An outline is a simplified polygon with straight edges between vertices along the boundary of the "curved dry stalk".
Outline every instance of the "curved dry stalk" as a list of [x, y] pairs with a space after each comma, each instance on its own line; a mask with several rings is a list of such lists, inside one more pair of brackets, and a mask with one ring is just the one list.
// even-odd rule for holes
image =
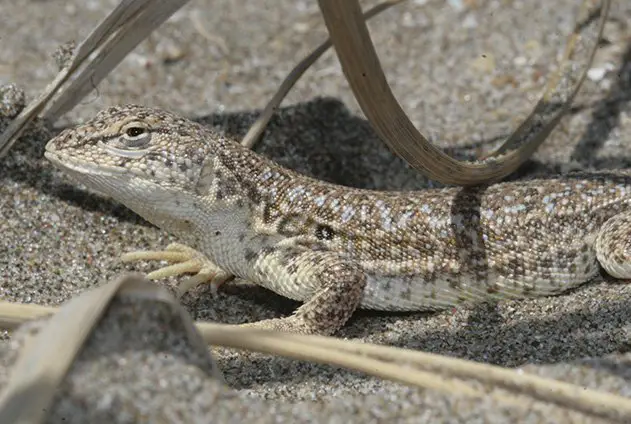
[[[566, 111], [584, 79], [594, 54], [610, 4], [610, 0], [602, 0], [600, 21], [597, 33], [582, 38], [587, 46], [589, 60], [584, 67], [569, 67], [552, 79], [543, 97], [523, 124], [508, 138], [504, 144], [481, 162], [461, 162], [451, 158], [437, 149], [415, 129], [392, 95], [382, 71], [364, 21], [404, 0], [390, 0], [378, 5], [363, 15], [356, 1], [340, 2], [321, 0], [320, 5], [345, 73], [362, 109], [382, 139], [400, 156], [429, 177], [447, 183], [469, 185], [497, 180], [510, 173], [530, 157], [539, 145], [544, 141]], [[151, 7], [152, 0], [135, 1], [123, 0], [78, 47], [66, 67], [34, 102], [28, 105], [0, 136], [0, 157], [5, 155], [27, 124], [46, 108], [43, 118], [54, 120], [77, 103], [126, 56], [128, 52], [162, 22], [183, 5], [188, 0], [169, 0], [159, 7]], [[284, 97], [306, 69], [329, 47], [331, 42], [327, 40], [293, 69], [242, 142], [250, 147], [260, 135]], [[578, 35], [578, 28], [571, 36], [563, 63], [572, 55]], [[69, 79], [72, 74], [75, 78], [55, 98], [51, 99]], [[368, 73], [358, 72], [368, 64]], [[582, 8], [586, 10], [589, 0], [585, 0]], [[77, 71], [85, 63], [84, 69]]]
[[[553, 403], [566, 408], [611, 419], [631, 418], [631, 399], [584, 388], [573, 384], [525, 373], [520, 373], [516, 370], [442, 355], [402, 348], [365, 343], [319, 336], [302, 336], [283, 332], [282, 343], [287, 339], [299, 339], [310, 349], [316, 346], [322, 349], [358, 354], [363, 357], [370, 357], [400, 364], [412, 364], [425, 370], [461, 379], [470, 379], [510, 390], [523, 395], [528, 395], [541, 401]], [[204, 338], [204, 324], [198, 323], [197, 326]], [[236, 337], [244, 338], [243, 334]], [[281, 341], [276, 339], [276, 344]]]
[[[129, 277], [123, 277], [98, 289], [86, 293], [83, 297], [89, 300], [89, 296], [99, 295], [94, 302], [74, 302], [71, 308], [67, 308], [51, 316], [49, 323], [41, 332], [27, 338], [0, 398], [0, 423], [42, 423], [57, 388], [70, 368], [79, 351], [108, 306], [109, 301]], [[30, 309], [25, 305], [21, 305], [21, 310], [11, 312], [10, 320], [15, 323], [14, 318]], [[43, 308], [42, 313], [47, 314], [53, 308]]]
[[[555, 127], [566, 112], [580, 87], [590, 66], [604, 27], [611, 0], [600, 1], [600, 18], [595, 32], [586, 28], [587, 34], [581, 38], [587, 51], [587, 62], [581, 67], [563, 65], [574, 53], [580, 25], [570, 36], [565, 55], [558, 72], [553, 78], [542, 98], [525, 121], [507, 140], [501, 147], [482, 161], [475, 162], [459, 161], [452, 158], [431, 144], [413, 125], [395, 98], [386, 80], [359, 5], [358, 1], [319, 0], [319, 4], [344, 73], [361, 108], [379, 136], [393, 151], [426, 176], [446, 184], [471, 185], [497, 181], [514, 171], [529, 158]], [[588, 10], [591, 0], [583, 0], [583, 11]], [[561, 104], [550, 103], [550, 99], [557, 99]]]
[[[181, 319], [188, 340], [194, 348], [203, 352], [205, 346], [190, 317], [181, 305], [164, 289], [151, 283], [140, 274], [128, 273], [94, 289], [84, 292], [67, 302], [59, 312], [54, 308], [28, 304], [23, 305], [0, 301], [1, 321], [11, 328], [28, 319], [51, 315], [46, 325], [42, 326], [38, 332], [25, 336], [23, 346], [0, 395], [0, 423], [33, 424], [44, 422], [55, 394], [82, 347], [101, 320], [109, 305], [116, 296], [122, 294], [138, 298], [163, 302], [172, 306]], [[209, 354], [208, 359], [213, 365], [213, 376], [222, 382], [222, 378]]]
[[[580, 14], [583, 18], [578, 20], [572, 33], [568, 38], [567, 45], [559, 65], [558, 71], [550, 77], [543, 94], [531, 113], [521, 125], [509, 136], [505, 142], [487, 157], [500, 157], [516, 150], [534, 150], [540, 146], [563, 116], [569, 111], [572, 102], [583, 83], [591, 66], [601, 37], [611, 4], [610, 0], [604, 0], [599, 10], [600, 16], [597, 35], [592, 39], [580, 36], [581, 28], [587, 25], [598, 16], [598, 10], [591, 13], [587, 0], [582, 3]], [[586, 54], [587, 59], [583, 67], [572, 66], [571, 59], [577, 49], [582, 49]], [[581, 73], [577, 73], [578, 69], [582, 69]], [[528, 144], [533, 146], [527, 148]]]
[[27, 126], [39, 115], [53, 122], [76, 105], [104, 79], [127, 55], [131, 51], [153, 31], [190, 0], [120, 0], [120, 2], [77, 47], [60, 72], [36, 99], [27, 105], [0, 135], [0, 158], [4, 157]]
[[[195, 326], [207, 344], [253, 351], [348, 368], [377, 377], [391, 380], [414, 386], [472, 398], [490, 398], [513, 407], [524, 403], [520, 397], [525, 395], [538, 400], [595, 416], [618, 420], [631, 420], [631, 399], [529, 374], [523, 374], [518, 371], [476, 362], [406, 349], [318, 336], [308, 336], [247, 328], [237, 326], [197, 322]], [[51, 313], [55, 308], [0, 302], [0, 326], [12, 328], [28, 319]], [[81, 295], [86, 303], [81, 309], [84, 315], [93, 311], [103, 310], [103, 303], [109, 303], [115, 291], [102, 287], [89, 292], [99, 291], [98, 295]], [[177, 302], [154, 285], [142, 280], [134, 282], [136, 294], [175, 304]], [[475, 388], [460, 380], [473, 380], [483, 383], [492, 388], [503, 388], [509, 392], [496, 393]], [[65, 314], [66, 318], [75, 322], [90, 322], [83, 316]], [[57, 331], [68, 331], [68, 326], [58, 320]], [[108, 285], [119, 284], [122, 289], [120, 279]], [[103, 291], [109, 293], [109, 297], [102, 295]]]
[[[312, 66], [321, 56], [325, 52], [331, 47], [331, 39], [327, 37], [327, 40], [314, 49], [310, 54], [299, 62], [290, 72], [285, 78], [272, 98], [267, 104], [259, 116], [242, 139], [241, 144], [251, 149], [259, 139], [273, 115], [279, 107], [285, 97], [308, 68]], [[401, 3], [406, 0], [388, 0], [373, 7], [363, 14], [363, 19], [368, 20], [395, 5]]]
[[[336, 365], [363, 372], [375, 376], [409, 384], [421, 388], [441, 389], [438, 385], [434, 385], [434, 379], [448, 377], [474, 380], [506, 389], [521, 395], [526, 395], [538, 400], [592, 415], [617, 420], [631, 420], [631, 399], [624, 397], [589, 389], [573, 384], [522, 373], [509, 369], [462, 359], [455, 358], [413, 350], [320, 336], [309, 336], [287, 333], [276, 333], [268, 331], [205, 323], [196, 323], [197, 327], [205, 341], [211, 344], [285, 356], [296, 359]], [[398, 364], [404, 363], [411, 364], [433, 373], [431, 380], [417, 378], [410, 368], [397, 365], [393, 368], [383, 366], [394, 362]], [[512, 403], [513, 399], [504, 396], [497, 400], [507, 403]], [[467, 395], [466, 391], [459, 390], [456, 394]], [[299, 342], [299, 345], [289, 344]]]

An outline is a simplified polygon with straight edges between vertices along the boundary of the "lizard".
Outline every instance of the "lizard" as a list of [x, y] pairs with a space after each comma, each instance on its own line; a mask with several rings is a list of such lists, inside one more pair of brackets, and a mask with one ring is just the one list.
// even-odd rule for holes
[[182, 240], [161, 251], [127, 253], [127, 260], [163, 259], [173, 264], [148, 274], [156, 279], [171, 275], [194, 274], [179, 285], [182, 293], [203, 282], [218, 286], [234, 275], [303, 303], [289, 316], [244, 324], [253, 327], [312, 334], [335, 334], [358, 308], [388, 311], [435, 311], [469, 302], [557, 295], [591, 280], [603, 269], [614, 278], [631, 278], [631, 239], [627, 230], [631, 227], [631, 174], [621, 170], [583, 172], [474, 187], [451, 187], [402, 192], [349, 188], [302, 175], [244, 147], [235, 140], [169, 111], [134, 105], [109, 107], [78, 127], [65, 129], [46, 144], [45, 157], [76, 181], [127, 206], [143, 218]]

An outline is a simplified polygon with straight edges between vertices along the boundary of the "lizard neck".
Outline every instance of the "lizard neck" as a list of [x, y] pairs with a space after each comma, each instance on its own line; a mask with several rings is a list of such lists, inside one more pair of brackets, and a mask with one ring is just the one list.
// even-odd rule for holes
[[205, 182], [210, 183], [214, 181], [215, 186], [213, 191], [218, 201], [222, 201], [232, 195], [240, 196], [242, 201], [256, 205], [264, 201], [268, 203], [282, 200], [282, 194], [292, 187], [307, 182], [311, 186], [328, 186], [329, 184], [308, 177], [286, 168], [232, 141], [224, 140], [213, 155], [214, 161], [203, 170], [200, 177], [201, 186]]

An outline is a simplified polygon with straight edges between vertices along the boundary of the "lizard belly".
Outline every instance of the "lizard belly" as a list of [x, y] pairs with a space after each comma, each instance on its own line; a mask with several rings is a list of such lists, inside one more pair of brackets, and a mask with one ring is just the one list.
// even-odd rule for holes
[[436, 311], [466, 303], [472, 303], [489, 300], [513, 299], [554, 295], [578, 286], [586, 282], [599, 273], [597, 261], [588, 263], [584, 271], [572, 272], [561, 272], [553, 275], [536, 272], [526, 277], [514, 277], [491, 272], [482, 280], [470, 273], [450, 274], [435, 278], [430, 282], [421, 275], [412, 275], [396, 276], [367, 273], [367, 280], [360, 306], [360, 308], [387, 311]]
[[360, 308], [390, 311], [427, 311], [440, 310], [459, 303], [457, 298], [463, 294], [462, 289], [455, 289], [450, 286], [450, 281], [437, 279], [428, 284], [420, 275], [402, 276], [367, 274], [367, 282], [360, 305]]

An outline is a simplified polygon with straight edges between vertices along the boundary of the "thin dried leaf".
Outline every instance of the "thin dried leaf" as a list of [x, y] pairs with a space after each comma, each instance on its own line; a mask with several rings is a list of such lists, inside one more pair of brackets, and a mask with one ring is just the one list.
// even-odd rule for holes
[[[126, 274], [115, 280], [97, 288], [85, 292], [69, 301], [61, 308], [40, 307], [33, 305], [14, 305], [6, 302], [0, 305], [2, 310], [7, 311], [7, 327], [14, 327], [18, 316], [28, 314], [39, 317], [54, 313], [45, 327], [26, 341], [11, 374], [9, 381], [0, 398], [0, 423], [32, 424], [43, 421], [53, 399], [55, 393], [87, 339], [97, 325], [112, 300], [118, 295], [146, 298], [168, 303], [178, 310], [183, 321], [190, 342], [199, 349], [204, 349], [205, 346], [190, 317], [179, 303], [164, 289], [151, 283], [139, 274]], [[215, 366], [215, 377], [222, 378]]]
[[[247, 328], [231, 325], [197, 322], [195, 326], [207, 344], [253, 351], [348, 368], [374, 376], [422, 388], [473, 398], [490, 398], [513, 407], [521, 407], [525, 396], [597, 417], [625, 421], [631, 420], [631, 399], [621, 396], [589, 389], [579, 386], [482, 363], [412, 350], [320, 336], [309, 336]], [[0, 326], [13, 327], [18, 322], [50, 313], [53, 308], [0, 302]], [[135, 289], [141, 296], [154, 296], [161, 301], [176, 302], [167, 293], [158, 289], [156, 296], [151, 289], [146, 289], [145, 284], [156, 287], [142, 279], [142, 284], [136, 284]], [[71, 320], [81, 322], [94, 313], [93, 308], [100, 308], [99, 303], [94, 303], [81, 308]], [[487, 384], [488, 390], [481, 390], [467, 384], [465, 380], [474, 380]], [[59, 331], [72, 331], [64, 322], [56, 325]], [[99, 293], [89, 299], [102, 299], [104, 295]], [[191, 324], [189, 337], [195, 338]], [[497, 387], [509, 391], [496, 393]], [[82, 295], [70, 303], [83, 299]]]
[[[263, 111], [248, 131], [240, 143], [249, 148], [253, 147], [260, 137], [273, 115], [279, 107], [285, 97], [308, 68], [314, 64], [321, 56], [325, 52], [332, 46], [330, 37], [317, 47], [294, 67], [283, 81], [275, 94], [265, 107]], [[363, 19], [367, 21], [395, 5], [401, 3], [406, 0], [390, 0], [379, 4], [370, 9], [363, 14]]]
[[[186, 4], [189, 0], [122, 0], [116, 7], [77, 48], [63, 69], [38, 98], [32, 102], [14, 119], [0, 136], [0, 158], [6, 155], [28, 124], [39, 115], [46, 119], [53, 121], [76, 105], [114, 69], [128, 53], [180, 8]], [[59, 96], [52, 100], [55, 95]]]
[[[320, 7], [345, 75], [362, 110], [380, 137], [394, 152], [423, 174], [445, 184], [472, 185], [493, 182], [501, 179], [514, 171], [529, 158], [559, 122], [561, 117], [566, 113], [590, 66], [604, 27], [611, 0], [601, 0], [596, 7], [590, 7], [592, 0], [583, 0], [583, 9], [589, 17], [600, 15], [597, 25], [579, 24], [569, 39], [568, 46], [558, 74], [553, 76], [551, 86], [526, 120], [507, 140], [502, 147], [484, 160], [476, 162], [459, 161], [452, 158], [431, 144], [413, 125], [395, 98], [386, 79], [371, 39], [358, 1], [319, 0]], [[587, 58], [583, 66], [563, 66], [574, 53], [578, 38], [585, 47], [577, 50]], [[551, 99], [560, 100], [560, 105], [551, 104]]]

